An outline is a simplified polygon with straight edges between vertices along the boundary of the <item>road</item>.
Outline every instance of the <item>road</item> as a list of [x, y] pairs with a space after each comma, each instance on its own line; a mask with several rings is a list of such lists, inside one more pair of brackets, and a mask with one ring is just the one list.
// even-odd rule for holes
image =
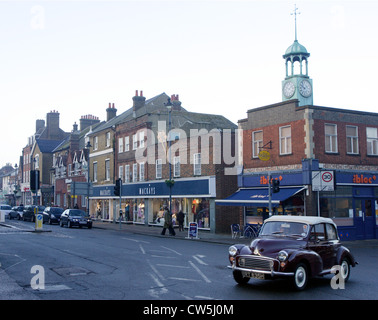
[[[0, 227], [0, 277], [6, 277], [19, 290], [14, 299], [71, 300], [85, 300], [89, 299], [108, 300], [231, 300], [309, 300], [313, 299], [328, 300], [356, 300], [363, 299], [374, 300], [378, 299], [378, 277], [372, 277], [378, 263], [378, 241], [351, 243], [351, 249], [360, 264], [351, 270], [351, 276], [344, 289], [335, 290], [330, 287], [331, 276], [313, 279], [304, 292], [295, 292], [291, 289], [287, 280], [266, 281], [252, 280], [246, 285], [242, 286], [235, 283], [228, 268], [227, 253], [228, 245], [191, 240], [176, 239], [171, 237], [157, 237], [110, 230], [96, 229], [62, 228], [56, 225], [44, 225], [44, 233], [25, 232], [34, 229], [34, 225], [29, 222], [6, 220], [13, 228]], [[4, 288], [0, 287], [0, 299], [12, 299], [12, 294]]]

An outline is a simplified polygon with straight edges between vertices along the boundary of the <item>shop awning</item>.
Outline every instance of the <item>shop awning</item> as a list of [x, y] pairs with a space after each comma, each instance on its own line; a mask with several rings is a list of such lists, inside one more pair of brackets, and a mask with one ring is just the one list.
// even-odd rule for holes
[[[269, 205], [269, 199], [268, 188], [262, 189], [240, 189], [232, 195], [225, 199], [215, 201], [217, 205], [236, 206], [264, 206], [264, 207]], [[292, 187], [288, 188], [280, 188], [280, 191], [277, 193], [272, 193], [272, 206], [274, 207], [278, 206], [280, 202], [285, 200], [305, 189], [304, 187]]]

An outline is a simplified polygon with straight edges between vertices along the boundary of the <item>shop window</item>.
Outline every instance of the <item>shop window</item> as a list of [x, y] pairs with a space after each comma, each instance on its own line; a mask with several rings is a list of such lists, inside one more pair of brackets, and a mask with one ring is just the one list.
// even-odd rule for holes
[[320, 213], [322, 217], [337, 218], [352, 218], [350, 209], [351, 210], [353, 207], [353, 203], [352, 198], [320, 198]]

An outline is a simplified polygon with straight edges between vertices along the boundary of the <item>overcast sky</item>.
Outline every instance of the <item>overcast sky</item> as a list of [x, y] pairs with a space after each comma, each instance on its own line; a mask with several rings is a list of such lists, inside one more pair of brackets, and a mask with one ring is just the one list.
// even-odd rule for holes
[[298, 41], [310, 51], [309, 75], [313, 80], [315, 105], [364, 111], [377, 112], [378, 62], [378, 1], [345, 1], [227, 0], [171, 0], [65, 1], [8, 1], [0, 0], [0, 41], [1, 59], [0, 68], [1, 142], [0, 167], [8, 163], [17, 164], [28, 137], [34, 134], [36, 119], [46, 119], [46, 114], [52, 110], [60, 111], [60, 128], [71, 132], [73, 123], [83, 115], [92, 114], [105, 121], [107, 104], [114, 102], [119, 114], [132, 106], [132, 98], [136, 90], [142, 90], [147, 99], [164, 92], [170, 95], [179, 94], [183, 107], [190, 111], [222, 114], [235, 123], [246, 117], [247, 110], [282, 101], [281, 82], [285, 76], [285, 63], [282, 56], [294, 40], [294, 3], [299, 8], [298, 23]]

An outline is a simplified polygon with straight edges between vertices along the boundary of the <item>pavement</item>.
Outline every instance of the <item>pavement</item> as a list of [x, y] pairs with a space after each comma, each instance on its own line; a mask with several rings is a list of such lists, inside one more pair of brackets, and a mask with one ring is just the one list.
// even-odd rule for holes
[[245, 238], [239, 238], [233, 239], [231, 235], [231, 229], [229, 234], [213, 233], [209, 231], [199, 229], [198, 232], [197, 238], [188, 238], [188, 230], [182, 231], [178, 231], [178, 228], [175, 228], [176, 236], [169, 236], [169, 230], [167, 229], [165, 235], [161, 235], [162, 230], [162, 226], [150, 226], [134, 224], [121, 223], [121, 227], [117, 221], [117, 223], [102, 221], [93, 221], [93, 228], [106, 229], [121, 232], [153, 236], [158, 237], [176, 239], [190, 241], [199, 241], [230, 245], [237, 243], [247, 244], [250, 243], [251, 239]]

